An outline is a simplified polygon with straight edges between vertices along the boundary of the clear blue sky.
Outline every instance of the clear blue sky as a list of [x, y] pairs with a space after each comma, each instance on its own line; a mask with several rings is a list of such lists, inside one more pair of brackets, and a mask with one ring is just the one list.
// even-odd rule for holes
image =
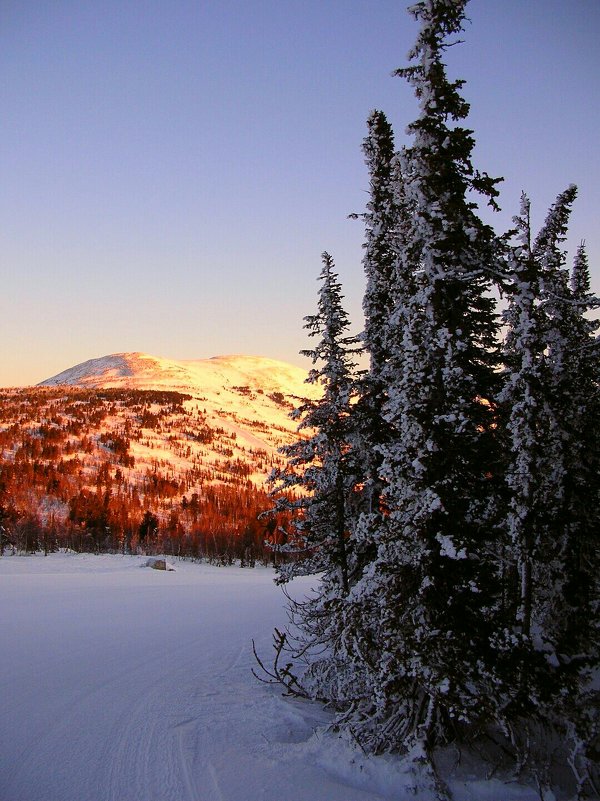
[[[348, 309], [359, 330], [363, 279], [361, 268], [362, 223], [346, 219], [349, 212], [364, 210], [368, 180], [360, 149], [370, 109], [382, 108], [394, 124], [399, 142], [417, 110], [410, 90], [390, 72], [405, 62], [417, 28], [400, 0], [2, 0], [0, 7], [0, 268], [2, 275], [0, 330], [0, 386], [35, 383], [80, 361], [114, 352], [139, 350], [170, 358], [199, 358], [228, 353], [258, 354], [305, 364], [297, 351], [306, 345], [301, 319], [314, 311], [321, 250], [331, 251], [344, 284]], [[558, 193], [573, 181], [581, 188], [571, 226], [570, 251], [585, 237], [594, 271], [594, 289], [600, 292], [600, 0], [471, 0], [465, 43], [448, 51], [449, 75], [464, 78], [477, 142], [476, 166], [505, 178], [496, 226], [503, 231], [517, 210], [521, 188], [531, 195], [537, 225]]]

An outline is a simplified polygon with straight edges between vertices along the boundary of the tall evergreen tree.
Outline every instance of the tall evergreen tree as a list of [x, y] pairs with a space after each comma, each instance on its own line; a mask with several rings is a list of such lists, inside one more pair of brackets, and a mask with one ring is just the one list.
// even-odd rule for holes
[[[594, 772], [594, 744], [600, 735], [600, 692], [593, 689], [594, 672], [600, 662], [600, 566], [599, 538], [600, 524], [600, 342], [597, 337], [598, 321], [589, 319], [585, 313], [600, 306], [600, 301], [589, 293], [589, 274], [585, 250], [582, 245], [577, 251], [569, 289], [565, 293], [562, 312], [558, 318], [565, 342], [561, 373], [553, 372], [554, 399], [557, 404], [556, 418], [561, 424], [564, 474], [560, 521], [564, 530], [558, 532], [561, 544], [555, 569], [555, 594], [548, 605], [544, 622], [546, 636], [556, 655], [556, 696], [561, 701], [549, 700], [545, 717], [554, 717], [566, 732], [571, 751], [569, 760], [578, 783], [578, 791], [589, 790]], [[568, 273], [563, 266], [561, 287], [567, 290]]]
[[383, 111], [374, 110], [367, 121], [368, 134], [363, 143], [365, 161], [369, 172], [370, 196], [365, 213], [361, 215], [365, 225], [365, 237], [363, 263], [366, 281], [363, 303], [365, 326], [362, 338], [364, 349], [369, 357], [369, 367], [362, 375], [359, 384], [359, 398], [354, 411], [354, 444], [361, 462], [362, 473], [360, 501], [356, 506], [356, 521], [354, 527], [358, 547], [363, 553], [363, 558], [357, 562], [356, 579], [360, 578], [360, 572], [373, 557], [373, 534], [382, 524], [381, 494], [382, 488], [380, 446], [394, 435], [382, 416], [386, 395], [385, 373], [390, 355], [386, 334], [394, 305], [399, 244], [401, 215], [403, 211], [398, 193], [401, 186], [392, 128]]
[[[509, 670], [501, 670], [506, 696], [502, 702], [506, 723], [526, 730], [546, 723], [564, 734], [569, 725], [572, 743], [577, 743], [572, 765], [586, 763], [585, 750], [580, 744], [591, 737], [592, 722], [582, 709], [589, 704], [583, 695], [588, 668], [598, 660], [597, 557], [598, 504], [588, 500], [598, 497], [598, 346], [593, 334], [596, 326], [583, 316], [595, 301], [589, 294], [584, 254], [579, 250], [571, 286], [562, 248], [576, 188], [572, 186], [559, 195], [533, 245], [531, 241], [528, 200], [524, 197], [520, 217], [516, 219], [521, 242], [512, 250], [510, 301], [505, 317], [508, 327], [505, 356], [507, 377], [500, 400], [506, 408], [509, 461], [507, 484], [510, 492], [507, 526], [516, 582], [506, 595], [514, 600], [514, 619], [510, 621], [511, 600], [503, 647], [499, 638], [499, 658]], [[540, 755], [530, 754], [532, 762]]]
[[367, 121], [368, 134], [363, 143], [363, 150], [370, 180], [370, 197], [366, 211], [362, 216], [365, 223], [365, 236], [363, 264], [366, 280], [363, 308], [365, 316], [365, 325], [363, 340], [370, 359], [370, 382], [381, 384], [383, 372], [390, 354], [386, 336], [387, 327], [393, 304], [393, 287], [395, 279], [399, 242], [399, 221], [400, 209], [398, 194], [398, 163], [395, 151], [393, 130], [383, 111], [374, 110]]
[[569, 424], [569, 449], [565, 503], [569, 526], [569, 546], [565, 561], [564, 599], [566, 607], [560, 616], [561, 630], [557, 633], [557, 652], [571, 654], [570, 665], [577, 664], [576, 654], [583, 655], [586, 667], [596, 665], [600, 658], [600, 610], [598, 602], [600, 595], [600, 555], [598, 545], [598, 533], [600, 529], [600, 340], [597, 334], [600, 323], [597, 319], [590, 319], [589, 313], [600, 308], [600, 300], [591, 294], [588, 260], [583, 242], [577, 250], [571, 275], [568, 309], [570, 318], [566, 363], [569, 373], [570, 393], [567, 417]]
[[366, 211], [361, 216], [365, 223], [364, 264], [366, 287], [363, 303], [365, 326], [361, 339], [365, 353], [369, 355], [369, 367], [357, 378], [357, 402], [352, 406], [349, 433], [356, 476], [347, 507], [353, 557], [349, 573], [349, 592], [336, 618], [343, 650], [338, 648], [334, 671], [328, 670], [329, 684], [321, 683], [321, 692], [340, 712], [336, 724], [351, 726], [356, 709], [372, 705], [373, 688], [378, 680], [373, 621], [379, 610], [377, 597], [369, 598], [359, 589], [369, 574], [370, 566], [376, 555], [375, 544], [380, 531], [385, 525], [385, 510], [383, 500], [384, 481], [381, 472], [383, 445], [396, 437], [393, 426], [386, 421], [383, 411], [387, 398], [387, 385], [390, 355], [388, 336], [390, 321], [401, 307], [397, 295], [405, 293], [410, 282], [398, 279], [399, 253], [405, 240], [408, 212], [399, 170], [399, 159], [395, 152], [393, 131], [384, 113], [376, 110], [368, 118], [368, 133], [362, 145], [369, 174], [370, 196]]
[[504, 357], [508, 369], [505, 383], [500, 398], [508, 410], [506, 428], [510, 441], [508, 448], [516, 455], [507, 473], [507, 482], [511, 494], [507, 528], [513, 547], [514, 560], [517, 567], [518, 583], [516, 616], [520, 621], [526, 636], [531, 626], [531, 579], [532, 543], [537, 524], [533, 516], [533, 495], [536, 491], [535, 460], [541, 444], [538, 440], [538, 391], [543, 381], [540, 354], [543, 349], [542, 327], [539, 318], [538, 304], [540, 277], [531, 250], [530, 201], [523, 193], [521, 200], [520, 216], [514, 218], [517, 242], [512, 249], [508, 262], [508, 267], [514, 286], [504, 318], [507, 328]]
[[543, 422], [544, 447], [541, 453], [538, 488], [544, 507], [544, 516], [536, 533], [538, 544], [535, 562], [537, 576], [533, 590], [537, 626], [542, 640], [537, 648], [549, 651], [552, 659], [556, 659], [556, 642], [552, 632], [554, 615], [558, 612], [557, 603], [562, 596], [565, 561], [572, 544], [571, 532], [573, 516], [579, 514], [572, 504], [572, 471], [576, 466], [573, 461], [578, 413], [574, 407], [577, 402], [579, 376], [572, 368], [573, 328], [579, 313], [571, 295], [563, 248], [572, 207], [577, 191], [575, 186], [571, 186], [557, 197], [533, 246], [533, 257], [539, 264], [540, 286], [539, 310], [541, 317], [544, 351], [540, 356], [543, 367], [543, 384], [539, 389], [538, 403], [543, 407], [546, 418]]
[[307, 692], [316, 697], [329, 697], [324, 685], [347, 663], [341, 612], [349, 587], [355, 558], [347, 522], [351, 516], [348, 506], [357, 480], [355, 454], [351, 446], [351, 408], [355, 394], [354, 355], [358, 347], [357, 339], [348, 334], [349, 319], [342, 305], [341, 287], [330, 255], [324, 252], [317, 314], [305, 318], [309, 335], [319, 340], [313, 349], [302, 351], [314, 363], [307, 381], [323, 386], [323, 396], [318, 400], [304, 402], [293, 414], [299, 421], [299, 431], [306, 431], [309, 435], [280, 450], [288, 460], [285, 468], [274, 471], [270, 478], [273, 485], [277, 511], [293, 512], [292, 531], [284, 548], [295, 559], [279, 566], [279, 583], [285, 583], [297, 575], [322, 574], [319, 592], [303, 603], [290, 601], [290, 614], [299, 631], [298, 650], [305, 653], [329, 649], [313, 660], [305, 679]]
[[493, 581], [485, 556], [490, 529], [486, 522], [495, 455], [491, 400], [496, 394], [497, 326], [493, 301], [488, 294], [490, 274], [496, 263], [495, 236], [479, 219], [469, 193], [475, 189], [494, 206], [497, 193], [494, 180], [473, 170], [471, 132], [456, 124], [468, 114], [468, 105], [460, 95], [461, 81], [448, 82], [442, 58], [449, 37], [462, 29], [465, 1], [423, 0], [410, 9], [422, 25], [407, 69], [397, 71], [413, 85], [422, 112], [409, 129], [414, 141], [401, 155], [402, 191], [410, 211], [395, 267], [399, 285], [383, 339], [390, 351], [385, 369], [386, 397], [383, 413], [395, 439], [382, 445], [386, 523], [377, 534], [377, 556], [354, 591], [378, 614], [372, 625], [377, 677], [369, 703], [363, 702], [355, 725], [363, 743], [376, 750], [423, 748], [429, 751], [463, 724], [484, 717], [488, 704], [486, 687], [489, 621], [483, 612]]
[[564, 493], [565, 468], [559, 421], [555, 417], [562, 403], [552, 397], [564, 371], [566, 341], [560, 319], [567, 299], [567, 278], [560, 266], [559, 243], [564, 237], [575, 190], [573, 186], [558, 198], [533, 246], [529, 218], [529, 201], [523, 197], [521, 215], [516, 221], [522, 239], [513, 251], [511, 267], [513, 280], [510, 303], [505, 317], [508, 327], [506, 358], [509, 368], [502, 399], [509, 409], [508, 429], [513, 457], [506, 479], [511, 492], [508, 532], [516, 551], [520, 587], [517, 617], [523, 636], [531, 635], [534, 593], [533, 582], [544, 584], [532, 575], [535, 564], [541, 566], [540, 554], [550, 558], [548, 549]]
[[506, 366], [505, 383], [500, 396], [501, 408], [506, 410], [504, 425], [509, 456], [506, 478], [509, 493], [506, 530], [509, 546], [505, 552], [506, 568], [503, 576], [505, 588], [505, 627], [501, 628], [495, 641], [500, 663], [504, 697], [500, 703], [503, 715], [513, 719], [529, 714], [531, 675], [533, 667], [526, 656], [532, 628], [534, 567], [538, 546], [538, 537], [545, 524], [544, 490], [539, 486], [540, 460], [543, 453], [548, 414], [540, 395], [545, 379], [543, 360], [544, 344], [544, 324], [539, 304], [541, 281], [539, 260], [533, 255], [529, 199], [522, 194], [520, 215], [515, 218], [517, 241], [511, 250], [508, 262], [509, 273], [512, 279], [510, 301], [504, 316], [507, 329], [504, 358]]

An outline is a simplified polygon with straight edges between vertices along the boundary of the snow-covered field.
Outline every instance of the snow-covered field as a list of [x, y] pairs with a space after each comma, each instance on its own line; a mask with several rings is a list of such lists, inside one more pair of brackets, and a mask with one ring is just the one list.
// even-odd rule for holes
[[[0, 557], [0, 801], [361, 801], [413, 799], [402, 764], [395, 758], [367, 758], [334, 736], [318, 730], [329, 718], [319, 706], [282, 697], [277, 689], [258, 683], [252, 674], [251, 638], [263, 654], [269, 655], [272, 629], [285, 623], [282, 591], [273, 585], [270, 569], [219, 568], [177, 561], [175, 573], [142, 568], [144, 557], [54, 554]], [[538, 794], [515, 785], [465, 777], [450, 784], [458, 801], [533, 801]], [[311, 581], [294, 580], [295, 592], [308, 591]]]

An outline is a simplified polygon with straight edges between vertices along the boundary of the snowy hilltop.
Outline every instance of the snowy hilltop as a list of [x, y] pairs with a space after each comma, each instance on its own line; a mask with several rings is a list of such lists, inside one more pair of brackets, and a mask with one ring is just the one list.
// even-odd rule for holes
[[228, 388], [245, 387], [254, 392], [280, 392], [286, 395], [315, 395], [315, 390], [305, 385], [307, 374], [306, 370], [284, 362], [260, 356], [227, 355], [197, 360], [175, 360], [162, 358], [139, 352], [113, 354], [83, 362], [41, 382], [38, 386], [54, 386], [65, 385], [92, 388], [111, 388], [164, 389], [212, 397]]

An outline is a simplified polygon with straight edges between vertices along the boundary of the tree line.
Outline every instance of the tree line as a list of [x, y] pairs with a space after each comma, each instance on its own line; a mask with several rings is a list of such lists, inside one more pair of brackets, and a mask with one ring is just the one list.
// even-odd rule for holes
[[[292, 692], [328, 703], [336, 712], [335, 725], [368, 752], [401, 752], [419, 764], [431, 798], [447, 799], [450, 793], [436, 769], [436, 754], [449, 743], [475, 747], [537, 780], [541, 798], [549, 797], [560, 765], [569, 767], [574, 797], [597, 797], [599, 697], [591, 679], [598, 665], [599, 410], [600, 347], [589, 313], [600, 304], [590, 292], [589, 263], [583, 243], [569, 266], [564, 247], [576, 187], [570, 186], [556, 198], [539, 233], [532, 232], [529, 200], [525, 193], [512, 230], [500, 236], [481, 220], [477, 199], [497, 208], [499, 181], [472, 166], [473, 132], [462, 124], [470, 109], [462, 94], [463, 80], [449, 80], [443, 54], [464, 27], [466, 0], [420, 0], [409, 9], [421, 26], [407, 66], [396, 72], [413, 87], [420, 113], [408, 127], [411, 142], [397, 149], [391, 126], [382, 110], [371, 113], [363, 151], [370, 176], [370, 197], [364, 215], [365, 329], [359, 338], [352, 335], [332, 257], [324, 252], [316, 314], [306, 317], [306, 328], [317, 344], [304, 352], [313, 365], [308, 381], [322, 385], [323, 399], [303, 403], [294, 413], [305, 436], [282, 450], [287, 465], [271, 473], [275, 511], [293, 515], [283, 550], [294, 558], [279, 567], [278, 581], [285, 583], [299, 575], [321, 574], [318, 589], [308, 598], [289, 602], [290, 628], [275, 635], [277, 660], [287, 648], [306, 669], [269, 672]], [[357, 353], [367, 353], [369, 368], [357, 370]]]

